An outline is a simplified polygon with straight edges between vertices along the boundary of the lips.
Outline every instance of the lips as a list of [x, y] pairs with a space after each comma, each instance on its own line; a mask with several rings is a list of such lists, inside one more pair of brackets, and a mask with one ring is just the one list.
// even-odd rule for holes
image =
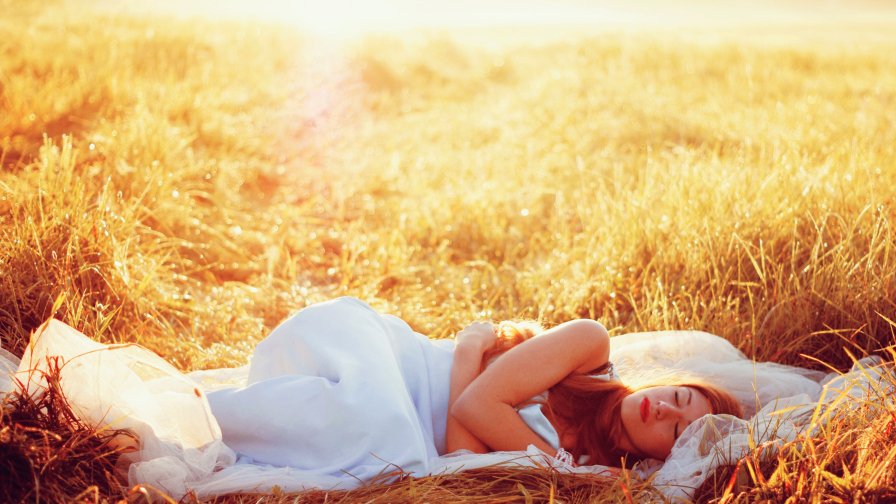
[[642, 401], [640, 407], [640, 411], [642, 422], [646, 422], [649, 415], [650, 403], [649, 399], [646, 396]]

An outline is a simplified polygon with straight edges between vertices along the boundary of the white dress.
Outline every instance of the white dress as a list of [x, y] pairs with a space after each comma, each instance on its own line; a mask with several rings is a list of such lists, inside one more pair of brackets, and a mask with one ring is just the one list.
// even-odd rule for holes
[[[599, 473], [607, 468], [599, 466], [572, 467], [530, 446], [528, 452], [460, 453], [444, 455], [444, 431], [453, 341], [430, 341], [393, 316], [379, 314], [358, 299], [343, 298], [308, 307], [283, 323], [256, 349], [249, 366], [195, 372], [184, 375], [160, 357], [136, 345], [102, 345], [57, 320], [50, 320], [35, 332], [21, 361], [0, 349], [0, 397], [18, 388], [19, 381], [28, 394], [42, 394], [49, 357], [61, 357], [60, 384], [75, 414], [88, 423], [133, 431], [139, 441], [120, 461], [131, 485], [148, 484], [178, 499], [191, 491], [200, 499], [233, 492], [267, 492], [276, 487], [286, 492], [315, 488], [350, 488], [399, 469], [418, 475], [460, 471], [496, 464], [519, 466], [551, 466], [568, 472]], [[717, 466], [734, 462], [756, 444], [789, 439], [813, 429], [855, 403], [848, 399], [872, 396], [893, 402], [892, 381], [883, 380], [884, 368], [865, 368], [860, 363], [851, 374], [823, 377], [819, 373], [776, 364], [752, 362], [722, 338], [698, 331], [627, 334], [611, 338], [611, 358], [622, 381], [647, 375], [688, 372], [711, 380], [734, 393], [753, 417], [746, 420], [711, 414], [689, 425], [676, 443], [668, 460], [643, 464], [638, 470], [643, 476], [653, 474], [653, 483], [670, 498], [687, 498]], [[819, 403], [825, 407], [809, 422]]]
[[428, 462], [444, 452], [449, 385], [454, 343], [450, 340], [431, 340], [412, 331], [406, 323], [391, 315], [382, 315], [355, 298], [341, 298], [305, 308], [276, 328], [253, 352], [246, 386], [209, 392], [208, 400], [222, 432], [224, 443], [240, 453], [244, 462], [288, 466], [301, 471], [330, 476], [337, 480], [368, 480], [383, 472], [398, 469], [417, 474], [428, 473]]

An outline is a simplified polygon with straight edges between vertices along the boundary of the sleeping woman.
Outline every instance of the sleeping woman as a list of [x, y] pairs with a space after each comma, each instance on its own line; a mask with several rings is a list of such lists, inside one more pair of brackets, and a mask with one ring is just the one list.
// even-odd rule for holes
[[222, 428], [224, 442], [252, 461], [338, 475], [349, 473], [364, 480], [382, 471], [385, 462], [406, 470], [425, 469], [428, 459], [460, 450], [482, 453], [497, 451], [524, 451], [530, 446], [581, 464], [616, 466], [644, 458], [665, 459], [678, 436], [695, 420], [707, 414], [742, 415], [737, 399], [708, 383], [671, 377], [632, 390], [616, 377], [610, 358], [610, 337], [602, 325], [592, 320], [572, 320], [544, 332], [530, 324], [474, 322], [456, 335], [454, 343], [427, 340], [394, 316], [380, 315], [358, 299], [343, 298], [306, 308], [282, 325], [255, 349], [247, 386], [212, 392], [208, 397], [215, 417]]

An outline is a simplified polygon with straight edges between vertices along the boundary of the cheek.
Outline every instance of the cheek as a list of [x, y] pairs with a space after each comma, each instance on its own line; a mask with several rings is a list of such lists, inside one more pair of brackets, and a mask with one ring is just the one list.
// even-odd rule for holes
[[[659, 428], [654, 430], [654, 438], [656, 445], [664, 451], [666, 451], [671, 448], [672, 444], [674, 444], [674, 436], [669, 429], [665, 428]], [[662, 426], [666, 427], [672, 428], [668, 426]]]
[[639, 413], [637, 412], [637, 408], [633, 406], [636, 401], [633, 401], [631, 395], [623, 400], [620, 406], [620, 416], [624, 419], [628, 421], [632, 421], [635, 417], [639, 417]]
[[644, 429], [642, 432], [643, 442], [645, 446], [649, 446], [654, 450], [666, 443], [659, 429], [657, 429], [655, 425], [654, 427], [648, 429]]

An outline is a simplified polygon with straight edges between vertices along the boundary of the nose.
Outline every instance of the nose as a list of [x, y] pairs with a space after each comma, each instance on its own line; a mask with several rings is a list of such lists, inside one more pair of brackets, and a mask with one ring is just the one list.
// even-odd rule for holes
[[660, 420], [671, 417], [681, 417], [682, 412], [680, 408], [673, 404], [668, 403], [664, 401], [660, 400], [657, 404], [656, 408], [657, 412], [657, 418]]

